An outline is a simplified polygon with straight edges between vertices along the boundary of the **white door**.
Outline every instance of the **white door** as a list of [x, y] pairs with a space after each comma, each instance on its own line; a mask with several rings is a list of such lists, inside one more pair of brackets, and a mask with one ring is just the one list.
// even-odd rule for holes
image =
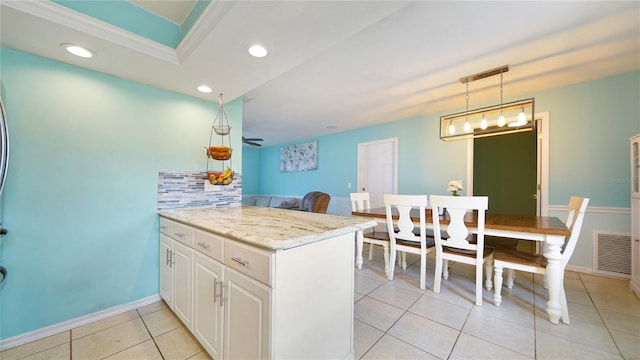
[[172, 307], [172, 294], [173, 274], [172, 263], [173, 240], [167, 236], [161, 233], [160, 235], [159, 262], [159, 292], [161, 296], [165, 301], [169, 307]]
[[193, 333], [212, 358], [217, 359], [222, 359], [222, 349], [223, 311], [222, 302], [220, 298], [220, 285], [223, 281], [224, 267], [222, 264], [198, 252], [195, 252], [194, 261], [194, 302]]
[[358, 192], [370, 192], [370, 202], [372, 208], [384, 206], [383, 194], [388, 193], [397, 194], [398, 164], [397, 154], [398, 142], [398, 138], [392, 138], [377, 141], [358, 144]]
[[176, 314], [190, 331], [192, 328], [192, 270], [193, 250], [190, 248], [178, 242], [174, 242], [174, 262], [173, 266], [174, 276], [173, 286], [174, 290], [173, 295], [173, 309]]
[[224, 339], [224, 359], [269, 359], [269, 335], [270, 289], [254, 280], [249, 279], [231, 269], [227, 268], [225, 273], [226, 285], [224, 292], [225, 301], [224, 306]]

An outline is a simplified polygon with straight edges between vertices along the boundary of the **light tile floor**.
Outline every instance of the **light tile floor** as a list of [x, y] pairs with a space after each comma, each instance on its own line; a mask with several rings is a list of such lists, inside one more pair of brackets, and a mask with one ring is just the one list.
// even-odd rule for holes
[[[491, 292], [484, 290], [482, 307], [474, 305], [473, 267], [462, 264], [453, 264], [449, 280], [443, 281], [440, 295], [432, 292], [434, 265], [433, 253], [428, 258], [426, 290], [419, 290], [419, 264], [417, 256], [408, 255], [409, 266], [405, 272], [397, 267], [394, 281], [388, 281], [384, 275], [381, 249], [377, 248], [373, 262], [366, 260], [362, 269], [355, 271], [355, 347], [356, 359], [640, 359], [640, 301], [630, 292], [627, 280], [567, 272], [565, 276], [565, 285], [570, 309], [571, 325], [549, 323], [545, 311], [547, 294], [541, 285], [540, 277], [518, 272], [513, 290], [503, 289], [502, 307], [494, 307]], [[1, 359], [211, 359], [164, 303], [156, 303], [40, 340], [0, 352]]]

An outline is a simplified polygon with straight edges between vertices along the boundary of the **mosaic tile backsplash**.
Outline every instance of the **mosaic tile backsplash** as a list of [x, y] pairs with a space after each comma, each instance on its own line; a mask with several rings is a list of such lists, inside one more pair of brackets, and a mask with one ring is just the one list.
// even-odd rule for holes
[[220, 207], [241, 206], [242, 196], [242, 180], [241, 175], [235, 172], [233, 174], [233, 182], [225, 186], [215, 186], [216, 191], [205, 191], [206, 172], [172, 171], [160, 171], [158, 178], [158, 187], [157, 206], [158, 210], [163, 210], [179, 208], [210, 206]]

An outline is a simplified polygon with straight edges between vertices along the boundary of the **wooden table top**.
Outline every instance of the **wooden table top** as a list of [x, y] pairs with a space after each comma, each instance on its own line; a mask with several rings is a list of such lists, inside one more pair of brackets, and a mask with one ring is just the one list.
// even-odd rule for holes
[[[487, 212], [485, 216], [485, 229], [490, 229], [544, 234], [551, 235], [555, 235], [570, 236], [570, 231], [561, 219], [557, 217], [536, 216], [528, 215], [518, 215], [496, 214]], [[352, 212], [352, 216], [359, 216], [377, 218], [386, 218], [386, 211], [384, 207], [367, 210]], [[465, 224], [470, 227], [477, 227], [477, 213], [467, 213], [465, 217]], [[411, 219], [416, 222], [420, 220], [418, 209], [411, 209]], [[426, 223], [432, 223], [432, 218], [431, 209], [426, 209]], [[440, 216], [444, 223], [448, 223], [447, 217]]]

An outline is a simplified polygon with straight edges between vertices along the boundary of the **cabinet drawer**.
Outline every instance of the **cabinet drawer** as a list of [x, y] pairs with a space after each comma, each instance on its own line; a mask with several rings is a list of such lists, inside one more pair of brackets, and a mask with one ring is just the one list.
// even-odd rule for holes
[[224, 249], [224, 264], [229, 267], [234, 269], [244, 274], [269, 286], [272, 286], [272, 253], [233, 241], [229, 240], [225, 240]]
[[200, 230], [195, 229], [194, 232], [194, 249], [220, 262], [223, 262], [223, 248], [224, 238], [217, 235]]
[[194, 236], [192, 228], [186, 225], [181, 224], [177, 222], [161, 217], [160, 220], [160, 232], [161, 232], [178, 241], [188, 246], [193, 247], [193, 238]]

